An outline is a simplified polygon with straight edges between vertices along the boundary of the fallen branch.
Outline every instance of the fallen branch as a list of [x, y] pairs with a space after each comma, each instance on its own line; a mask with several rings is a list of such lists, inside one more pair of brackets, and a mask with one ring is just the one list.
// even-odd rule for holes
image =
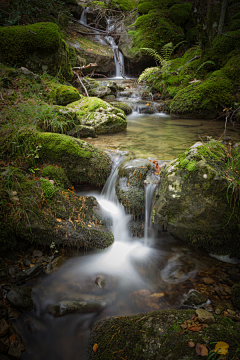
[[77, 77], [85, 92], [87, 96], [88, 98], [89, 96], [88, 92], [81, 79], [78, 73], [74, 71], [73, 72], [76, 76], [77, 74]]
[[90, 67], [94, 67], [97, 66], [97, 63], [90, 63], [86, 66], [78, 67], [73, 67], [72, 70], [78, 70], [85, 69]]

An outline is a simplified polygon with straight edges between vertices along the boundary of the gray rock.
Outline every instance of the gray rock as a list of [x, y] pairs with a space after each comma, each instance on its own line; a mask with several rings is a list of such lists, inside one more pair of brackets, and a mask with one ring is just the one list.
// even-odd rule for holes
[[206, 324], [210, 325], [215, 323], [215, 319], [213, 315], [209, 312], [203, 309], [199, 308], [196, 311], [196, 313], [200, 322]]
[[55, 316], [62, 316], [71, 313], [88, 313], [97, 312], [101, 310], [105, 307], [106, 307], [107, 303], [106, 301], [102, 300], [90, 302], [86, 301], [77, 301], [65, 300], [67, 301], [62, 301], [57, 304], [57, 305], [53, 306], [49, 306], [49, 312]]
[[24, 67], [22, 67], [18, 69], [18, 73], [21, 75], [23, 75], [28, 78], [32, 79], [38, 82], [40, 82], [41, 81], [40, 76], [36, 74]]
[[122, 165], [119, 169], [119, 177], [116, 184], [116, 191], [118, 198], [120, 202], [124, 207], [127, 213], [129, 213], [139, 218], [143, 217], [145, 200], [144, 189], [144, 182], [147, 176], [154, 172], [154, 165], [151, 161], [144, 159], [136, 159], [128, 161]]
[[31, 261], [27, 259], [23, 259], [23, 264], [28, 267], [30, 266], [31, 262]]
[[21, 272], [17, 274], [16, 279], [17, 282], [20, 283], [27, 281], [27, 280], [35, 277], [42, 273], [42, 264], [40, 263], [41, 264], [37, 264], [33, 267]]
[[195, 290], [194, 290], [190, 292], [189, 293], [183, 303], [183, 305], [192, 306], [196, 306], [196, 307], [204, 303], [209, 299], [206, 296]]
[[33, 307], [33, 301], [31, 296], [32, 290], [31, 288], [27, 287], [17, 287], [10, 290], [11, 291], [7, 294], [7, 298], [10, 303], [14, 308], [26, 310], [31, 310]]

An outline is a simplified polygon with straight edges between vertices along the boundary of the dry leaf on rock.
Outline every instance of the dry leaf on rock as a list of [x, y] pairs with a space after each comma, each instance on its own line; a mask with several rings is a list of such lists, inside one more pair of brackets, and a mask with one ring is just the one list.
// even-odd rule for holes
[[200, 331], [202, 328], [201, 326], [192, 326], [188, 328], [188, 330], [196, 332]]
[[217, 343], [214, 350], [216, 353], [217, 351], [219, 355], [226, 355], [228, 352], [229, 345], [225, 342], [221, 341]]
[[203, 356], [207, 356], [208, 354], [208, 350], [206, 346], [202, 344], [197, 343], [196, 346], [196, 351], [198, 355]]
[[98, 348], [98, 345], [95, 343], [93, 347], [93, 351], [96, 352]]

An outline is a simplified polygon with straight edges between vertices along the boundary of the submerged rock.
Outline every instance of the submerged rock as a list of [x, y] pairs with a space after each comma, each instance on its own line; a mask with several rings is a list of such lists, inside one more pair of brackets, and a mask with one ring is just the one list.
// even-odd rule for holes
[[[109, 360], [113, 358], [113, 354], [117, 354], [121, 353], [122, 357], [130, 359], [155, 359], [164, 360], [168, 359], [175, 360], [197, 360], [199, 356], [196, 351], [195, 346], [189, 347], [188, 342], [191, 341], [195, 344], [205, 344], [209, 351], [214, 349], [215, 343], [222, 339], [229, 344], [229, 354], [230, 358], [234, 356], [240, 340], [240, 336], [238, 326], [228, 319], [223, 317], [215, 316], [215, 323], [207, 326], [200, 325], [200, 331], [182, 330], [180, 326], [187, 321], [191, 321], [191, 316], [195, 314], [195, 310], [165, 310], [130, 316], [123, 316], [103, 320], [94, 325], [90, 337], [87, 355], [87, 359], [100, 359]], [[98, 344], [98, 348], [97, 353], [93, 351], [93, 344]]]
[[[161, 179], [159, 188], [156, 194], [155, 217], [155, 224], [160, 228], [167, 230], [172, 234], [185, 241], [197, 246], [202, 246], [210, 252], [220, 255], [228, 254], [234, 256], [240, 256], [240, 249], [238, 240], [240, 233], [239, 229], [240, 213], [239, 203], [235, 201], [234, 186], [234, 182], [238, 177], [237, 173], [228, 165], [228, 157], [227, 149], [219, 141], [211, 140], [207, 144], [197, 143], [176, 159], [167, 164], [161, 171]], [[231, 157], [233, 163], [236, 156], [233, 150]]]
[[209, 299], [206, 296], [195, 290], [191, 291], [190, 291], [186, 297], [186, 298], [183, 303], [183, 305], [191, 306], [195, 307], [199, 307], [197, 306], [201, 305], [207, 301]]

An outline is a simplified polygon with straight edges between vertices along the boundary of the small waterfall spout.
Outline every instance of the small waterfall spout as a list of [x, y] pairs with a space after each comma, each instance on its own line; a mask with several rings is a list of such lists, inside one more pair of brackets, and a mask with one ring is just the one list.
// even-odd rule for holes
[[147, 244], [147, 243], [149, 235], [151, 235], [151, 230], [152, 226], [151, 215], [153, 204], [153, 197], [156, 186], [156, 184], [154, 183], [146, 183], [145, 186], [145, 218], [144, 237], [144, 242], [146, 246]]
[[86, 15], [88, 11], [88, 7], [85, 8], [87, 9], [84, 9], [81, 15], [81, 17], [79, 21], [79, 23], [84, 24], [82, 25], [87, 25], [87, 17]]

